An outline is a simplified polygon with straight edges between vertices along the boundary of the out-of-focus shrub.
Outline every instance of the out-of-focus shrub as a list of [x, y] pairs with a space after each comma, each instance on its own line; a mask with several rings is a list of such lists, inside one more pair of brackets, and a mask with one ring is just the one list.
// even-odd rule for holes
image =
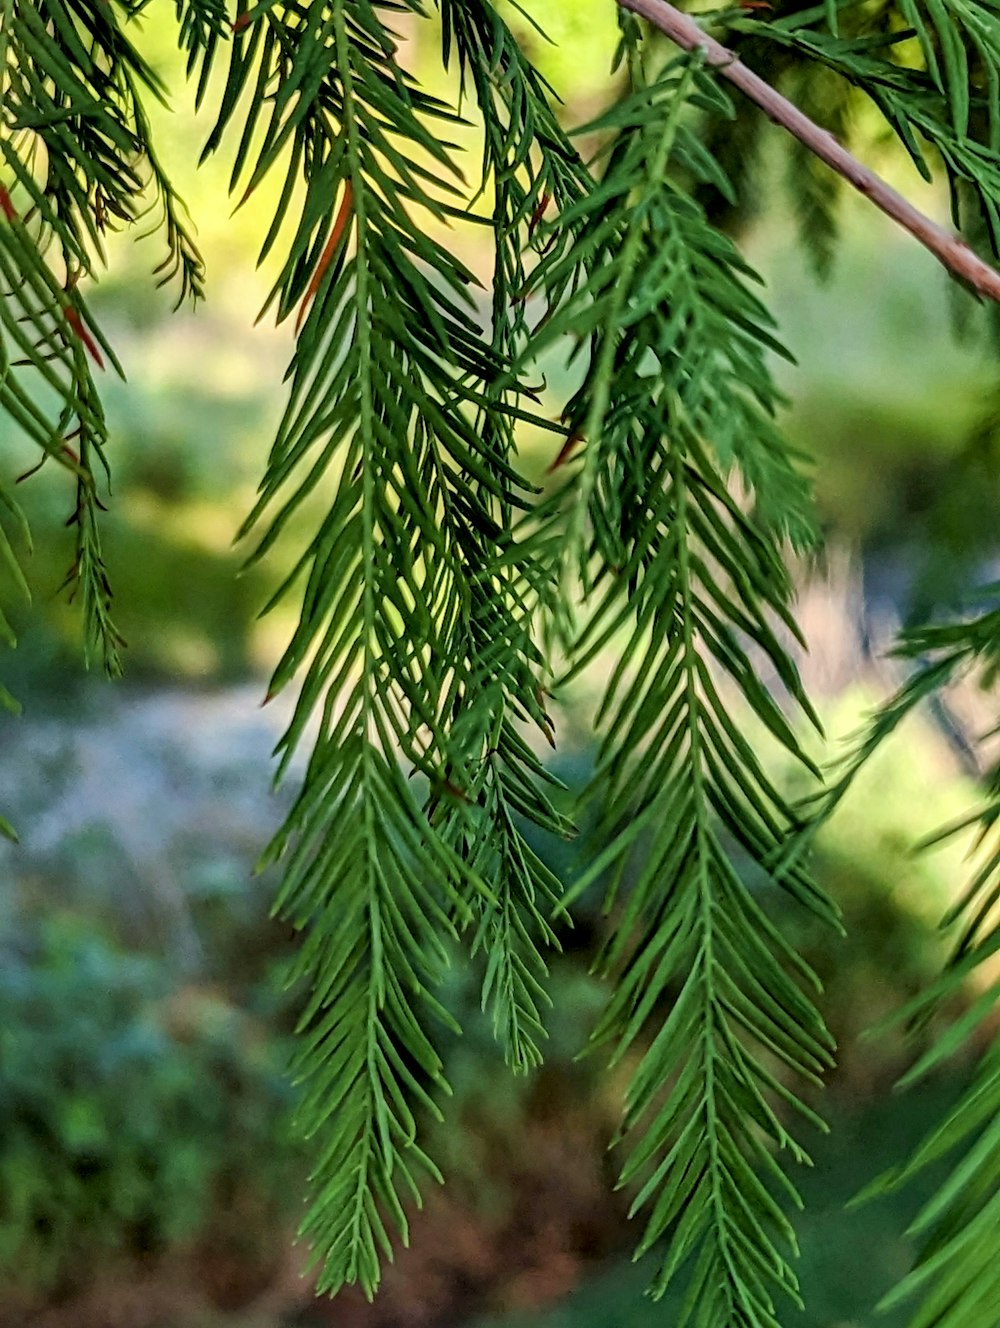
[[280, 1231], [295, 1164], [280, 1128], [290, 1090], [281, 1075], [285, 1049], [273, 1034], [265, 1035], [223, 998], [196, 988], [172, 990], [169, 973], [157, 958], [123, 950], [81, 920], [58, 917], [0, 942], [0, 1101], [4, 1124], [0, 1139], [0, 1261], [7, 1289], [27, 1294], [69, 1290], [88, 1279], [98, 1261], [158, 1254], [171, 1246], [193, 1242], [220, 1223], [251, 1212], [258, 1241]]

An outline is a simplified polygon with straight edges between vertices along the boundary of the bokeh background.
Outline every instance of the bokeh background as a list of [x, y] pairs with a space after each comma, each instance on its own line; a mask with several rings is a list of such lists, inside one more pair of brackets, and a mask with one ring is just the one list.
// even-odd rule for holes
[[[171, 297], [153, 287], [156, 241], [113, 243], [111, 271], [92, 299], [130, 378], [103, 384], [113, 431], [114, 498], [106, 521], [107, 555], [127, 650], [127, 678], [114, 686], [81, 670], [76, 612], [58, 593], [71, 552], [61, 532], [70, 496], [50, 466], [18, 490], [37, 537], [29, 572], [35, 604], [17, 615], [20, 648], [3, 659], [4, 677], [26, 714], [1, 718], [0, 806], [21, 832], [20, 846], [4, 846], [0, 920], [0, 1324], [5, 1328], [452, 1328], [614, 1328], [671, 1323], [670, 1307], [642, 1300], [648, 1270], [629, 1262], [628, 1196], [615, 1191], [616, 1157], [607, 1151], [624, 1084], [598, 1057], [577, 1058], [604, 994], [587, 970], [602, 929], [597, 899], [587, 899], [552, 968], [553, 1020], [546, 1068], [524, 1081], [508, 1076], [477, 1006], [477, 973], [456, 963], [443, 997], [467, 1031], [443, 1047], [454, 1094], [448, 1125], [430, 1143], [450, 1182], [432, 1195], [373, 1307], [348, 1291], [334, 1303], [314, 1300], [294, 1234], [309, 1160], [288, 1141], [287, 1121], [296, 1093], [285, 1072], [297, 996], [283, 985], [293, 935], [268, 915], [276, 878], [250, 870], [290, 794], [270, 789], [270, 754], [287, 711], [258, 705], [292, 610], [257, 618], [296, 542], [244, 575], [233, 535], [249, 506], [281, 403], [289, 332], [253, 320], [269, 288], [255, 255], [266, 226], [267, 194], [234, 215], [225, 157], [193, 170], [210, 120], [195, 117], [164, 6], [151, 6], [141, 43], [176, 88], [172, 112], [155, 112], [165, 162], [188, 201], [209, 267], [208, 305], [170, 315]], [[813, 648], [803, 667], [833, 739], [827, 757], [901, 676], [885, 650], [908, 615], [952, 603], [963, 585], [995, 575], [999, 470], [990, 414], [998, 374], [986, 331], [925, 254], [854, 199], [843, 199], [840, 255], [822, 285], [801, 253], [781, 174], [789, 168], [783, 145], [771, 134], [751, 210], [728, 219], [768, 283], [768, 299], [799, 364], [778, 369], [789, 396], [787, 432], [814, 459], [824, 554], [801, 571], [801, 616]], [[971, 689], [954, 693], [887, 744], [817, 844], [817, 870], [846, 913], [843, 942], [792, 917], [795, 939], [826, 980], [826, 1011], [842, 1051], [821, 1107], [834, 1129], [810, 1141], [816, 1166], [802, 1176], [801, 1271], [811, 1299], [798, 1321], [810, 1328], [861, 1328], [912, 1255], [903, 1233], [920, 1190], [846, 1214], [844, 1203], [883, 1167], [907, 1152], [960, 1088], [966, 1065], [909, 1095], [891, 1091], [909, 1053], [897, 1032], [863, 1036], [933, 975], [947, 947], [936, 923], [962, 885], [961, 844], [915, 855], [915, 841], [969, 803], [977, 768], [976, 740], [990, 725], [989, 701]], [[568, 122], [585, 120], [609, 92], [614, 9], [550, 0], [543, 19], [557, 45], [547, 45], [511, 10], [511, 19], [564, 99]], [[591, 761], [587, 708], [594, 684], [585, 680], [563, 707], [557, 771], [572, 789]], [[856, 130], [865, 155], [925, 208], [944, 210], [857, 109]], [[431, 24], [406, 32], [415, 65], [440, 92]], [[551, 443], [525, 438], [526, 466], [541, 474]], [[33, 459], [7, 426], [8, 476]], [[465, 260], [487, 273], [489, 255], [471, 248]], [[538, 846], [558, 868], [568, 849]]]

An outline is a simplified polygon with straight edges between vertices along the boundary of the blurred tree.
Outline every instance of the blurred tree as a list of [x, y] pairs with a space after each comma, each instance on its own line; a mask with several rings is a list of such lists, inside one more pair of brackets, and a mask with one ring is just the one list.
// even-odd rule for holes
[[[722, 229], [757, 175], [761, 117], [785, 127], [799, 145], [789, 183], [818, 267], [833, 253], [838, 177], [864, 192], [978, 294], [998, 298], [1000, 278], [968, 245], [921, 215], [844, 147], [860, 93], [928, 178], [944, 173], [956, 218], [978, 246], [1000, 241], [1000, 19], [979, 0], [832, 0], [814, 9], [754, 0], [690, 17], [661, 0], [620, 0], [616, 100], [583, 130], [597, 151], [586, 164], [556, 119], [545, 83], [490, 0], [438, 0], [441, 58], [455, 95], [432, 96], [406, 67], [405, 33], [429, 17], [417, 0], [299, 2], [176, 0], [178, 40], [202, 102], [227, 64], [205, 155], [236, 139], [232, 184], [242, 201], [275, 175], [278, 201], [260, 252], [280, 268], [263, 310], [296, 323], [289, 398], [245, 534], [264, 527], [250, 561], [262, 559], [308, 501], [320, 517], [268, 607], [297, 593], [300, 618], [267, 695], [301, 679], [278, 774], [307, 735], [312, 750], [296, 802], [264, 860], [285, 859], [280, 909], [305, 935], [298, 969], [312, 991], [300, 1026], [301, 1132], [314, 1146], [313, 1200], [304, 1224], [327, 1291], [356, 1280], [370, 1294], [423, 1179], [438, 1172], [417, 1140], [447, 1089], [430, 1027], [445, 1011], [434, 995], [454, 937], [486, 956], [482, 1003], [515, 1071], [539, 1064], [546, 950], [556, 944], [551, 919], [601, 879], [615, 923], [600, 963], [615, 985], [592, 1039], [632, 1065], [621, 1136], [630, 1149], [621, 1177], [647, 1215], [640, 1251], [666, 1240], [652, 1292], [686, 1281], [681, 1321], [705, 1328], [777, 1325], [776, 1291], [798, 1299], [782, 1196], [797, 1197], [775, 1151], [806, 1160], [788, 1121], [815, 1118], [802, 1093], [833, 1060], [811, 972], [772, 921], [774, 888], [836, 928], [837, 910], [810, 878], [803, 849], [883, 734], [959, 671], [983, 668], [989, 686], [1000, 658], [1000, 613], [995, 607], [908, 633], [900, 648], [919, 668], [872, 728], [850, 769], [805, 809], [790, 805], [766, 770], [760, 731], [816, 775], [795, 718], [815, 719], [796, 672], [787, 552], [813, 541], [808, 482], [778, 427], [770, 356], [783, 353], [746, 263]], [[0, 406], [38, 455], [66, 472], [77, 551], [66, 584], [81, 603], [87, 654], [117, 674], [121, 651], [100, 537], [107, 431], [94, 373], [119, 364], [86, 299], [109, 228], [157, 228], [167, 248], [156, 274], [184, 300], [203, 296], [203, 265], [158, 154], [145, 104], [165, 91], [131, 37], [150, 0], [1, 0], [4, 183], [0, 186]], [[896, 1297], [917, 1296], [914, 1325], [980, 1325], [1000, 1295], [992, 1238], [1000, 1197], [1000, 1063], [994, 1050], [966, 1098], [890, 1183], [970, 1139], [969, 1152], [917, 1222], [928, 1243]], [[588, 856], [567, 890], [539, 861], [523, 832], [572, 833], [536, 747], [553, 740], [552, 687], [611, 652], [610, 678], [596, 719], [603, 738], [588, 790]], [[975, 813], [985, 853], [956, 917], [964, 919], [953, 964], [914, 1009], [919, 1023], [997, 946], [999, 770]], [[554, 435], [551, 482], [537, 495], [519, 471], [515, 429], [523, 422]], [[540, 409], [536, 364], [568, 351], [577, 379], [555, 424]], [[955, 1049], [994, 1008], [993, 985], [910, 1071], [915, 1077]], [[482, 299], [458, 237], [487, 230], [494, 246], [490, 289]], [[17, 586], [24, 524], [6, 486], [3, 564]], [[459, 165], [471, 133], [482, 152], [481, 178], [470, 187]]]

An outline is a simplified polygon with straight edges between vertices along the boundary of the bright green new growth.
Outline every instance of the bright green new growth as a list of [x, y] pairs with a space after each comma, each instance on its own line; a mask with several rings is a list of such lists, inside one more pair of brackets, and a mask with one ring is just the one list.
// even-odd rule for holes
[[[262, 252], [281, 265], [266, 307], [298, 327], [286, 410], [245, 529], [261, 559], [319, 491], [324, 514], [271, 603], [295, 595], [300, 618], [268, 692], [298, 684], [279, 774], [302, 743], [310, 749], [297, 800], [264, 860], [282, 863], [281, 913], [304, 933], [297, 970], [310, 991], [299, 1029], [300, 1131], [314, 1149], [311, 1201], [303, 1226], [325, 1291], [358, 1281], [370, 1295], [427, 1177], [438, 1174], [420, 1133], [447, 1093], [433, 1037], [444, 1013], [433, 992], [455, 943], [483, 956], [483, 1000], [511, 1068], [528, 1072], [543, 1056], [546, 952], [555, 945], [554, 916], [600, 879], [615, 923], [600, 962], [613, 987], [593, 1042], [635, 1062], [622, 1125], [623, 1177], [645, 1219], [641, 1250], [663, 1241], [654, 1295], [680, 1278], [687, 1288], [680, 1322], [700, 1328], [765, 1328], [797, 1297], [785, 1154], [801, 1162], [798, 1121], [819, 1122], [801, 1096], [833, 1061], [812, 975], [770, 918], [775, 885], [836, 928], [837, 910], [809, 878], [799, 847], [810, 816], [786, 803], [748, 735], [752, 723], [810, 770], [798, 733], [814, 716], [797, 676], [787, 550], [812, 540], [808, 485], [778, 426], [770, 358], [783, 352], [744, 259], [711, 218], [752, 173], [757, 124], [697, 53], [680, 57], [623, 13], [617, 63], [620, 96], [585, 132], [598, 153], [586, 163], [555, 117], [552, 95], [489, 0], [440, 0], [435, 15], [456, 102], [428, 96], [409, 70], [392, 21], [430, 22], [422, 3], [176, 1], [178, 39], [201, 102], [224, 65], [224, 91], [204, 152], [237, 142], [231, 188], [243, 199], [272, 172], [283, 182]], [[0, 188], [0, 407], [74, 485], [77, 556], [68, 579], [83, 605], [87, 649], [117, 673], [119, 648], [98, 532], [107, 436], [92, 367], [115, 358], [84, 302], [108, 225], [157, 225], [168, 249], [158, 273], [184, 298], [202, 296], [203, 269], [151, 140], [142, 99], [165, 93], [128, 38], [150, 1], [0, 0], [5, 187]], [[989, 3], [876, 3], [769, 15], [738, 8], [703, 17], [716, 34], [830, 127], [845, 131], [853, 88], [866, 93], [926, 175], [944, 165], [957, 213], [975, 235], [1000, 235], [1000, 18]], [[927, 1249], [897, 1295], [920, 1297], [913, 1324], [979, 1328], [998, 1291], [991, 1247], [1000, 1172], [1000, 1073], [994, 1053], [954, 1115], [892, 1182], [962, 1142], [972, 1150], [919, 1221]], [[547, 695], [596, 659], [613, 662], [597, 718], [600, 754], [583, 802], [594, 825], [568, 893], [526, 843], [526, 829], [572, 834], [538, 750], [555, 736]], [[954, 670], [1000, 659], [998, 613], [909, 635], [902, 650], [927, 662], [885, 711], [860, 756]], [[921, 1016], [995, 948], [1000, 772], [994, 772], [980, 813], [984, 855], [960, 915], [968, 919], [952, 968], [914, 1011]], [[790, 179], [818, 264], [828, 263], [836, 233], [832, 179], [809, 157]], [[570, 348], [580, 378], [556, 425], [537, 401], [537, 358]], [[553, 481], [541, 496], [521, 476], [515, 432], [524, 421], [553, 434]], [[487, 293], [442, 237], [450, 225], [490, 232], [494, 273]], [[954, 1050], [993, 1006], [993, 989], [913, 1073]], [[470, 120], [481, 137], [480, 179], [451, 140]], [[0, 528], [3, 565], [20, 584], [15, 544]], [[816, 805], [827, 815], [852, 772]], [[21, 518], [8, 487], [0, 499], [15, 526]]]

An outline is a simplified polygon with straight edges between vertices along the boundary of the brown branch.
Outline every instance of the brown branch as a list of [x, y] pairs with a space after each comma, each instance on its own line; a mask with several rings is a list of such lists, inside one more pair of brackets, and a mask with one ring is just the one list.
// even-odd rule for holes
[[692, 18], [682, 13], [664, 0], [617, 0], [621, 7], [646, 18], [686, 51], [703, 50], [707, 63], [757, 104], [773, 122], [781, 126], [926, 247], [944, 267], [979, 294], [1000, 302], [1000, 273], [979, 258], [962, 238], [948, 231], [920, 212], [877, 174], [857, 160], [828, 132], [822, 129], [770, 85], [741, 62], [736, 55], [704, 32]]

